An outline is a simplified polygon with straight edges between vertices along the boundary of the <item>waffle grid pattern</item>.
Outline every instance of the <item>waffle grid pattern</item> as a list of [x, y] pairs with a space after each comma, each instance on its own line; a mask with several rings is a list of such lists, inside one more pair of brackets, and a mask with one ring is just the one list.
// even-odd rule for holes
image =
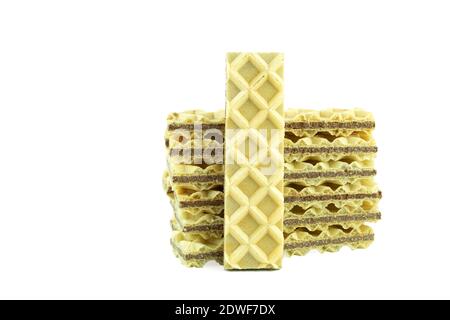
[[283, 186], [284, 163], [283, 152], [284, 120], [283, 97], [283, 55], [272, 53], [229, 53], [227, 57], [227, 98], [225, 126], [226, 130], [225, 163], [225, 201], [224, 264], [226, 269], [277, 269], [281, 267], [284, 241], [283, 230], [283, 215], [284, 209]]

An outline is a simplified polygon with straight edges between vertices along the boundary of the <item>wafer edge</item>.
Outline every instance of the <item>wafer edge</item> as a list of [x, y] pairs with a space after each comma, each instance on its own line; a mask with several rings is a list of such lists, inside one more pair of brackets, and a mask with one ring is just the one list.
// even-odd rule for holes
[[[311, 122], [305, 121], [297, 122], [285, 122], [285, 129], [326, 129], [330, 130], [337, 129], [344, 129], [349, 130], [356, 129], [371, 129], [375, 128], [375, 121], [347, 121], [343, 122], [335, 121], [319, 121]], [[168, 131], [172, 131], [180, 129], [194, 131], [197, 124], [173, 123], [169, 123], [167, 129]], [[198, 123], [203, 130], [214, 129], [222, 130], [223, 132], [225, 126], [224, 123], [210, 124], [202, 123], [200, 120]]]
[[[305, 179], [330, 178], [347, 177], [368, 177], [376, 175], [376, 170], [344, 170], [340, 171], [321, 171], [299, 172], [288, 172], [284, 174], [284, 180]], [[207, 174], [203, 174], [201, 175], [193, 175], [189, 176], [185, 175], [176, 175], [172, 176], [172, 182], [175, 183], [210, 182], [224, 183], [224, 174], [215, 175]]]
[[[377, 153], [379, 149], [375, 146], [358, 146], [354, 147], [284, 147], [284, 154], [337, 154], [346, 153], [350, 154], [373, 153]], [[215, 156], [217, 151], [218, 153], [223, 154], [223, 146], [216, 146], [218, 147], [196, 148], [171, 148], [169, 151], [170, 156], [173, 157], [182, 154], [183, 156], [187, 154], [191, 158], [202, 158], [204, 154], [206, 154], [211, 157]]]
[[369, 213], [346, 215], [340, 215], [326, 216], [306, 218], [284, 218], [284, 225], [287, 226], [308, 225], [325, 223], [329, 224], [333, 223], [354, 222], [361, 222], [366, 221], [381, 220], [381, 215], [380, 211], [375, 213]]
[[170, 239], [170, 243], [177, 253], [182, 259], [186, 261], [195, 260], [201, 260], [201, 261], [214, 259], [214, 260], [218, 261], [222, 261], [223, 259], [223, 250], [204, 253], [191, 254], [187, 254], [183, 253], [181, 249], [171, 240]]
[[381, 199], [382, 195], [381, 191], [374, 193], [357, 193], [353, 194], [349, 193], [340, 194], [318, 195], [296, 196], [285, 196], [285, 203], [300, 202], [323, 201], [338, 200], [336, 201], [351, 200], [376, 199]]

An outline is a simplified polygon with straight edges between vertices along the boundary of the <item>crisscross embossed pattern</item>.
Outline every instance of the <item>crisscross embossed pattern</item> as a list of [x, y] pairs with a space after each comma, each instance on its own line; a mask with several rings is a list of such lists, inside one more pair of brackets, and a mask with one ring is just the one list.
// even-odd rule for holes
[[283, 187], [283, 147], [284, 125], [283, 90], [283, 55], [278, 53], [229, 53], [227, 57], [226, 110], [225, 126], [226, 130], [225, 163], [225, 197], [224, 264], [226, 269], [277, 269], [281, 267], [284, 241], [283, 232], [283, 214], [284, 210]]

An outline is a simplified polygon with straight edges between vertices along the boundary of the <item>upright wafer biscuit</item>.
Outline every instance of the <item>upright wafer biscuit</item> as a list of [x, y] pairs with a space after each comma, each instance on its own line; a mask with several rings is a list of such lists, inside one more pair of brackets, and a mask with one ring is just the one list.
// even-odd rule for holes
[[224, 264], [226, 269], [277, 269], [281, 267], [283, 252], [283, 216], [284, 206], [282, 190], [283, 186], [283, 146], [282, 141], [284, 134], [283, 79], [283, 55], [278, 53], [229, 53], [227, 58], [226, 113], [225, 126], [226, 130], [225, 161], [225, 197]]

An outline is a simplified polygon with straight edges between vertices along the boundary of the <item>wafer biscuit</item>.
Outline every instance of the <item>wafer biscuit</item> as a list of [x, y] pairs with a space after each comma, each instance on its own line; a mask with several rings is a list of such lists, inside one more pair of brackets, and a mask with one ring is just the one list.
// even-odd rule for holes
[[[313, 229], [304, 228], [300, 228], [293, 232], [285, 234], [285, 250], [288, 255], [305, 255], [312, 250], [317, 250], [320, 252], [335, 252], [339, 250], [343, 247], [349, 247], [352, 249], [363, 249], [368, 247], [374, 240], [374, 235], [372, 229], [365, 225], [359, 225], [354, 227], [346, 228], [339, 225], [333, 225], [322, 228], [318, 227]], [[209, 235], [196, 235], [185, 233], [180, 231], [174, 231], [171, 242], [176, 256], [180, 258], [181, 262], [187, 266], [192, 267], [202, 267], [209, 261], [213, 260], [221, 264], [223, 263], [223, 238], [210, 237]], [[177, 226], [172, 227], [177, 230]]]
[[[285, 112], [285, 130], [290, 131], [299, 130], [300, 136], [312, 136], [317, 133], [325, 131], [336, 136], [349, 136], [353, 133], [362, 131], [370, 134], [375, 127], [375, 122], [372, 114], [364, 110], [355, 108], [357, 109], [330, 109], [320, 110], [298, 109], [287, 109]], [[215, 129], [223, 131], [225, 126], [225, 113], [222, 109], [216, 112], [207, 112], [200, 110], [188, 110], [190, 111], [170, 113], [167, 119], [168, 124], [166, 134], [179, 129], [186, 130], [193, 132], [196, 125], [201, 124], [204, 130]]]
[[[292, 244], [294, 238], [303, 239], [296, 242], [297, 247], [293, 248], [287, 245], [287, 250], [290, 255], [302, 255], [313, 249], [321, 251], [335, 251], [346, 245], [355, 248], [367, 247], [373, 239], [373, 233], [364, 234], [361, 230], [367, 230], [363, 223], [374, 222], [382, 218], [377, 206], [381, 195], [372, 179], [376, 174], [373, 163], [377, 150], [375, 142], [371, 136], [375, 123], [371, 114], [362, 110], [340, 110], [334, 109], [319, 111], [293, 109], [286, 112], [286, 117], [284, 140], [290, 149], [285, 149], [284, 180], [286, 202], [284, 206], [284, 228], [286, 240]], [[223, 198], [220, 206], [209, 206], [201, 202], [210, 200], [207, 193], [195, 193], [199, 191], [212, 190], [223, 194], [224, 169], [223, 162], [224, 112], [210, 113], [197, 111], [170, 115], [165, 136], [168, 153], [168, 165], [170, 172], [166, 177], [168, 187], [174, 209], [173, 229], [188, 235], [200, 236], [199, 239], [212, 238], [221, 239], [223, 227]], [[200, 164], [177, 163], [170, 154], [171, 148], [177, 152], [188, 150], [192, 153], [191, 161], [201, 159]], [[190, 206], [180, 208], [175, 195], [187, 193], [196, 194]], [[213, 257], [196, 262], [195, 256], [185, 256], [184, 263], [200, 266]], [[222, 160], [215, 163], [211, 159], [211, 150], [219, 154]], [[187, 140], [180, 139], [180, 129]], [[320, 234], [316, 239], [307, 237]], [[364, 190], [373, 192], [355, 192]], [[343, 236], [341, 232], [351, 234]]]
[[[283, 55], [278, 53], [229, 53], [227, 57], [226, 117], [225, 122], [226, 133], [225, 198], [224, 261], [225, 269], [277, 269], [281, 267], [283, 252], [283, 196], [282, 191], [283, 169], [283, 147], [282, 140], [284, 132], [283, 83]], [[250, 145], [256, 146], [252, 153]], [[261, 152], [266, 158], [261, 159]]]
[[290, 255], [304, 255], [310, 251], [315, 249], [321, 252], [335, 252], [344, 246], [347, 246], [353, 249], [359, 249], [366, 248], [374, 241], [374, 235], [372, 230], [369, 226], [361, 225], [355, 228], [350, 228], [346, 229], [338, 225], [333, 225], [323, 230], [319, 229], [315, 230], [310, 230], [306, 228], [300, 228], [286, 236], [285, 245], [286, 252]]
[[211, 260], [214, 260], [221, 264], [223, 263], [223, 238], [211, 238], [203, 237], [200, 235], [196, 235], [185, 233], [178, 231], [173, 231], [172, 235], [171, 242], [175, 255], [180, 259], [182, 263], [189, 267], [203, 267], [205, 263]]
[[173, 231], [180, 231], [186, 233], [203, 236], [201, 237], [206, 238], [223, 238], [223, 216], [221, 221], [215, 222], [211, 222], [203, 224], [199, 224], [188, 226], [183, 226], [179, 221], [175, 215], [170, 222], [171, 227]]

